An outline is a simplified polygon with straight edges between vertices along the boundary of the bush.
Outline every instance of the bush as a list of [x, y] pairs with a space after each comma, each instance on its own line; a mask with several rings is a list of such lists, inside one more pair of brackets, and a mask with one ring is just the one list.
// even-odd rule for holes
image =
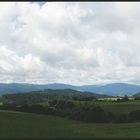
[[130, 112], [129, 115], [129, 119], [132, 121], [140, 121], [140, 110], [135, 110], [137, 111]]

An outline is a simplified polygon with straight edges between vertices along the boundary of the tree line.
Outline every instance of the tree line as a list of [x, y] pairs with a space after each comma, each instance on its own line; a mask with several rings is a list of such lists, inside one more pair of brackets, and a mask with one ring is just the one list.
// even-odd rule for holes
[[110, 112], [106, 112], [99, 106], [79, 106], [75, 104], [71, 101], [59, 100], [52, 100], [48, 102], [48, 106], [43, 106], [38, 104], [30, 105], [27, 104], [21, 105], [14, 103], [6, 103], [1, 106], [0, 105], [0, 109], [7, 110], [12, 110], [24, 112], [34, 113], [41, 114], [45, 114], [57, 116], [66, 117], [72, 119], [90, 123], [92, 122], [99, 123], [120, 123], [135, 122], [139, 122], [140, 120], [140, 110], [133, 111], [127, 114], [117, 114]]

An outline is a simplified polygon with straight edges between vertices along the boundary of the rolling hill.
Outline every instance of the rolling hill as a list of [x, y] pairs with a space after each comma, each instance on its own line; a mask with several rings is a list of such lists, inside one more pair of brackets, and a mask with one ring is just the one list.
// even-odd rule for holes
[[57, 90], [51, 89], [45, 89], [47, 90], [37, 91], [33, 91], [25, 93], [23, 93], [17, 94], [19, 93], [13, 94], [8, 94], [2, 95], [3, 99], [9, 100], [17, 104], [35, 104], [48, 101], [49, 100], [60, 100], [58, 99], [63, 100], [72, 100], [70, 99], [79, 100], [92, 100], [96, 98], [97, 97], [109, 97], [105, 95], [94, 94], [96, 93], [84, 92], [82, 92], [70, 89], [55, 89]]

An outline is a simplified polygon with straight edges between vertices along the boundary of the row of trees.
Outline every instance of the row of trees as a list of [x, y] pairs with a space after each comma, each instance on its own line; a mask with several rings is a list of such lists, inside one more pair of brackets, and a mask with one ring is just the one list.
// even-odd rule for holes
[[124, 102], [129, 101], [129, 99], [127, 95], [125, 95], [122, 99], [118, 98], [117, 101], [118, 102]]
[[106, 123], [112, 122], [113, 123], [122, 123], [140, 121], [140, 110], [138, 110], [131, 112], [128, 114], [115, 114], [111, 112], [105, 112], [101, 107], [97, 106], [86, 107], [82, 106], [78, 106], [74, 104], [74, 103], [70, 101], [69, 101], [54, 100], [50, 101], [48, 106], [46, 107], [39, 105], [26, 105], [28, 104], [22, 105], [18, 105], [13, 103], [9, 103], [5, 104], [2, 106], [0, 106], [0, 109], [9, 110], [14, 110], [24, 112], [36, 113], [41, 114], [46, 114], [53, 115], [57, 116], [68, 117], [71, 119], [87, 122]]

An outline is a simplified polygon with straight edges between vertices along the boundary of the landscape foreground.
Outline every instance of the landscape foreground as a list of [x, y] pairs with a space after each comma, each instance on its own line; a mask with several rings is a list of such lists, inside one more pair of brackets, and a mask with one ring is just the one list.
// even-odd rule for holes
[[12, 111], [0, 111], [0, 138], [129, 138], [139, 138], [140, 136], [140, 123], [131, 123], [117, 124], [89, 123], [85, 123], [77, 121], [70, 120], [66, 118], [56, 117], [57, 116], [41, 115], [37, 114], [27, 113]]
[[87, 92], [82, 92], [69, 89], [62, 90], [54, 90], [46, 89], [48, 90], [30, 92], [26, 93], [9, 94], [5, 94], [0, 97], [0, 138], [140, 138], [140, 99], [139, 94], [130, 97], [126, 96], [122, 97], [112, 97], [104, 95], [100, 95]]

